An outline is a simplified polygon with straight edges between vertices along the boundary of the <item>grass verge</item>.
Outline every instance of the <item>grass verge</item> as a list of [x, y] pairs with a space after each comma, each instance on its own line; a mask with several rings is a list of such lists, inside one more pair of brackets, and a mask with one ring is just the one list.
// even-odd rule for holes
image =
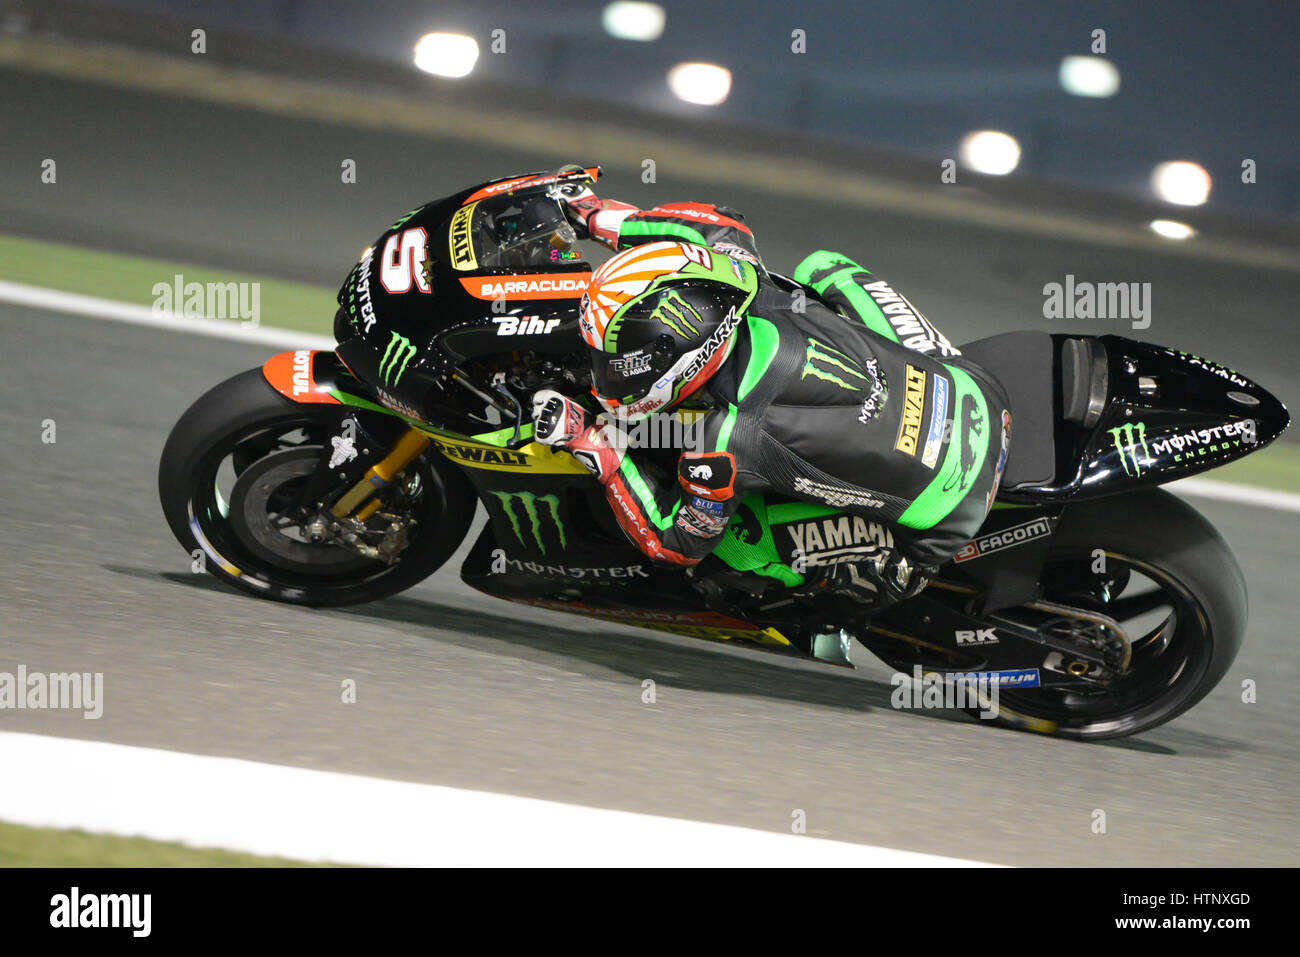
[[29, 827], [0, 822], [0, 867], [295, 867], [328, 866], [272, 857], [266, 857], [213, 848], [192, 848], [184, 845], [140, 838], [92, 834], [81, 831]]

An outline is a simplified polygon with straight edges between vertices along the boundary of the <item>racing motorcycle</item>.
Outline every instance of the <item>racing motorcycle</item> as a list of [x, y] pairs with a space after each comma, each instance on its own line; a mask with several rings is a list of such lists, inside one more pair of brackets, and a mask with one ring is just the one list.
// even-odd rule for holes
[[[860, 510], [757, 494], [746, 497], [714, 554], [690, 573], [653, 566], [621, 533], [597, 483], [571, 455], [532, 441], [532, 393], [549, 387], [579, 397], [590, 389], [590, 371], [578, 332], [579, 302], [594, 267], [582, 258], [559, 201], [559, 191], [594, 181], [600, 168], [566, 169], [494, 180], [413, 209], [382, 234], [349, 273], [338, 295], [334, 351], [287, 351], [212, 388], [183, 414], [167, 440], [158, 470], [161, 505], [175, 537], [219, 579], [260, 598], [318, 606], [369, 602], [401, 592], [434, 573], [459, 548], [480, 505], [488, 518], [460, 571], [467, 585], [499, 598], [615, 622], [811, 657], [826, 634], [855, 639], [903, 675], [979, 676], [999, 691], [999, 724], [1080, 739], [1118, 738], [1160, 725], [1194, 705], [1224, 676], [1241, 646], [1248, 618], [1245, 579], [1228, 546], [1207, 519], [1159, 485], [1239, 459], [1271, 442], [1290, 422], [1283, 403], [1236, 371], [1194, 355], [1121, 337], [1012, 332], [969, 343], [960, 351], [1006, 386], [1016, 433], [983, 528], [918, 596], [871, 614], [851, 599], [798, 586], [820, 568], [879, 557], [894, 544], [890, 527]], [[817, 292], [773, 272], [770, 281], [815, 299]], [[645, 450], [671, 471], [678, 449]]]

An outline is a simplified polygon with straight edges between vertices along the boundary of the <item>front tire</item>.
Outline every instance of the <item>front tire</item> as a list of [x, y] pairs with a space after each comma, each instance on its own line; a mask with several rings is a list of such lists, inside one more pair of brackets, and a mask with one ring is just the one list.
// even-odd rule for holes
[[310, 476], [350, 408], [331, 404], [296, 404], [273, 389], [258, 368], [227, 379], [200, 398], [183, 414], [167, 439], [159, 465], [159, 493], [164, 515], [176, 539], [216, 577], [258, 597], [304, 605], [332, 606], [364, 603], [401, 592], [434, 573], [454, 552], [468, 531], [477, 504], [470, 482], [451, 466], [426, 455], [412, 463], [418, 495], [411, 506], [414, 534], [393, 565], [332, 544], [316, 544], [291, 536], [277, 508]]

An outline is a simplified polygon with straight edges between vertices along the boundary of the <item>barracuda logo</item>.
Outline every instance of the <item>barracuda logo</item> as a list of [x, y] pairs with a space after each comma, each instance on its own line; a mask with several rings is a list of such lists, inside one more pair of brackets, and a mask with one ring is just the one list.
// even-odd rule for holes
[[[859, 363], [851, 357], [813, 338], [809, 338], [806, 353], [806, 362], [801, 374], [801, 379], [810, 376], [827, 381], [841, 388], [851, 391], [860, 391], [871, 388], [876, 385]], [[861, 380], [861, 384], [851, 383], [841, 378], [841, 374]]]
[[416, 353], [416, 347], [407, 339], [394, 331], [379, 365], [379, 373], [382, 382], [391, 388], [398, 384], [410, 361]]
[[552, 494], [541, 496], [528, 492], [510, 492], [492, 491], [491, 494], [497, 497], [502, 503], [502, 511], [509, 521], [514, 533], [521, 544], [525, 544], [520, 521], [516, 514], [514, 504], [517, 500], [531, 527], [532, 538], [541, 553], [546, 555], [546, 548], [542, 536], [542, 516], [538, 505], [545, 505], [558, 533], [561, 548], [568, 548], [563, 524], [560, 518], [558, 496]]
[[698, 335], [698, 329], [692, 320], [701, 321], [699, 313], [692, 307], [676, 292], [668, 292], [648, 317], [662, 323], [683, 338], [688, 338]]
[[1141, 466], [1137, 451], [1140, 444], [1143, 457], [1149, 461], [1151, 456], [1145, 438], [1145, 425], [1141, 422], [1135, 423], [1127, 423], [1119, 427], [1107, 430], [1112, 437], [1115, 448], [1119, 454], [1126, 474], [1141, 476]]

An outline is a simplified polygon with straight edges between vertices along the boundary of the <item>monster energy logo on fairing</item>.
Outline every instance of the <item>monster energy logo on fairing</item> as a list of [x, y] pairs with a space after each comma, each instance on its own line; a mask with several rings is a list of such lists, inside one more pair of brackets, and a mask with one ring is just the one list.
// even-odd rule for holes
[[[806, 353], [806, 362], [801, 375], [801, 379], [810, 375], [832, 383], [846, 390], [857, 391], [873, 387], [875, 383], [869, 377], [858, 362], [846, 354], [830, 347], [813, 338], [809, 338]], [[840, 377], [840, 373], [862, 380], [862, 385], [851, 384]], [[823, 364], [824, 368], [814, 364], [815, 362]]]
[[394, 387], [398, 384], [408, 365], [410, 360], [416, 353], [416, 347], [407, 339], [394, 331], [391, 335], [390, 341], [380, 362], [379, 369], [381, 381], [390, 387]]
[[[1140, 422], [1135, 424], [1127, 423], [1119, 427], [1108, 430], [1121, 457], [1121, 462], [1126, 473], [1138, 476], [1142, 473], [1136, 447], [1140, 444], [1144, 458], [1150, 460], [1150, 453], [1145, 440], [1145, 424]], [[1133, 465], [1130, 472], [1130, 461]]]
[[669, 291], [650, 314], [649, 319], [657, 320], [685, 339], [698, 335], [699, 331], [692, 320], [703, 321], [698, 312], [677, 293]]
[[546, 548], [541, 535], [541, 516], [538, 508], [539, 504], [545, 504], [558, 531], [561, 548], [568, 548], [563, 524], [559, 515], [559, 498], [554, 494], [539, 496], [529, 492], [511, 492], [491, 491], [501, 502], [503, 511], [520, 543], [525, 544], [519, 519], [516, 515], [513, 504], [516, 500], [520, 502], [524, 514], [531, 526], [532, 537], [542, 554], [546, 554]]

